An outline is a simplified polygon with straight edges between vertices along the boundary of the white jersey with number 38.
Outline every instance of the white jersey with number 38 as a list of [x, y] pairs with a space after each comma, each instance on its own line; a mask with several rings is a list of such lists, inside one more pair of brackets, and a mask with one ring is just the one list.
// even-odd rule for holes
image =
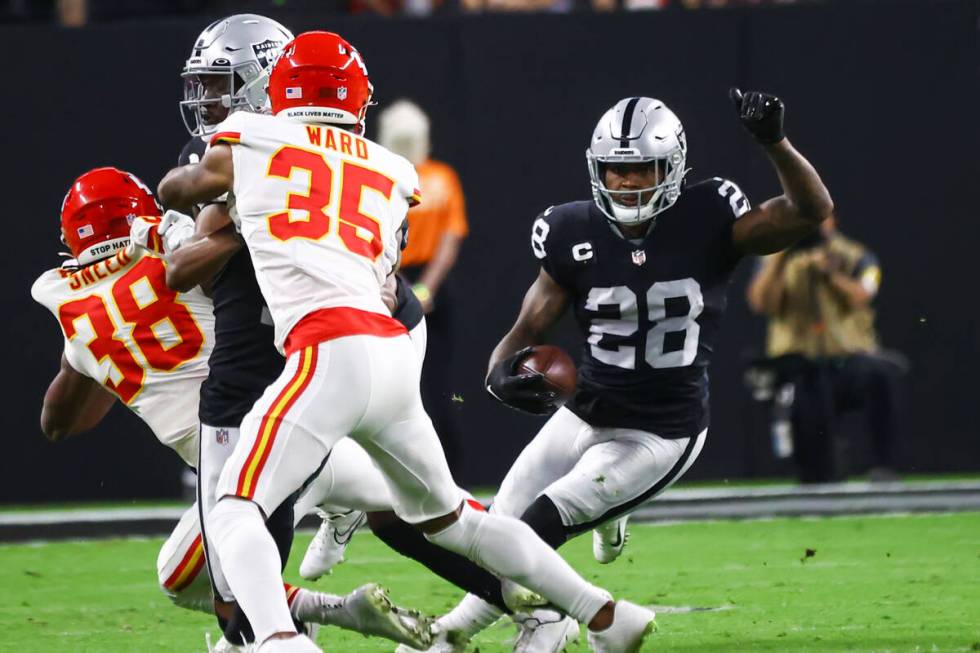
[[71, 368], [100, 383], [143, 419], [162, 443], [172, 448], [191, 466], [197, 465], [198, 406], [199, 388], [208, 373], [208, 359], [214, 343], [214, 322], [212, 304], [199, 288], [186, 293], [177, 293], [167, 288], [164, 261], [142, 250], [130, 246], [111, 257], [77, 270], [52, 269], [41, 275], [32, 286], [32, 297], [52, 312], [59, 323], [65, 338], [64, 353]]
[[275, 322], [277, 347], [281, 350], [290, 331], [304, 316], [319, 309], [347, 307], [389, 316], [379, 290], [398, 257], [399, 247], [398, 233], [409, 207], [419, 202], [418, 176], [413, 166], [405, 159], [375, 143], [333, 126], [301, 123], [265, 115], [236, 112], [220, 125], [211, 142], [232, 145], [234, 170], [233, 216], [250, 250], [259, 284]]

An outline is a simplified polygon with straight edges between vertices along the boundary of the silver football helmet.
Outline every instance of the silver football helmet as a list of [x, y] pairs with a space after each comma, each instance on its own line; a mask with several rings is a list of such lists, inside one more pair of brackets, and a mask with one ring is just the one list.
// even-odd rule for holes
[[[658, 100], [646, 97], [633, 97], [620, 100], [602, 116], [595, 129], [586, 155], [594, 201], [605, 216], [616, 223], [631, 225], [648, 221], [674, 204], [679, 197], [686, 168], [687, 143], [683, 127], [677, 116]], [[636, 190], [611, 190], [605, 186], [605, 165], [619, 163], [645, 163], [656, 162], [659, 180], [654, 186]]]
[[[202, 136], [213, 132], [217, 124], [207, 124], [206, 107], [219, 104], [231, 112], [242, 108], [253, 111], [260, 111], [266, 108], [268, 75], [283, 47], [294, 38], [291, 32], [275, 20], [255, 14], [238, 14], [217, 21], [208, 26], [197, 39], [182, 72], [184, 83], [184, 99], [180, 103], [181, 113], [186, 127], [192, 136]], [[201, 76], [228, 75], [228, 92], [218, 97], [207, 98]]]

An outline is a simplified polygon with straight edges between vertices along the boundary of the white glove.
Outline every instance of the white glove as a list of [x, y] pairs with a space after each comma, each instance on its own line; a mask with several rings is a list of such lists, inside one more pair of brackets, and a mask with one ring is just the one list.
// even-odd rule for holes
[[160, 255], [166, 255], [172, 253], [194, 234], [194, 222], [191, 217], [174, 210], [168, 210], [162, 217], [150, 216], [142, 216], [135, 218], [131, 226], [130, 238], [132, 243], [137, 246]]
[[195, 224], [194, 219], [187, 215], [174, 210], [167, 210], [163, 217], [157, 229], [159, 234], [163, 237], [164, 253], [169, 254], [177, 249], [193, 236], [195, 229]]
[[155, 216], [141, 216], [135, 218], [131, 224], [130, 237], [131, 244], [146, 250], [156, 253], [162, 253], [162, 243], [156, 230], [160, 223], [160, 218]]

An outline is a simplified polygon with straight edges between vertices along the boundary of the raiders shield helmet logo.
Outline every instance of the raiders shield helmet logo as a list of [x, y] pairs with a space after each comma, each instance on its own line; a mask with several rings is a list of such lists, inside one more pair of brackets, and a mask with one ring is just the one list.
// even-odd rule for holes
[[281, 48], [284, 44], [282, 40], [276, 40], [268, 39], [260, 43], [252, 45], [253, 51], [261, 69], [266, 69], [269, 65], [273, 63]]

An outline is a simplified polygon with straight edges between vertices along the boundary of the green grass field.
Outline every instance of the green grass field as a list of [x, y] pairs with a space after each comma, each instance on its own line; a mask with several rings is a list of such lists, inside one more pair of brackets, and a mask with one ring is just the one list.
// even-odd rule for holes
[[[591, 559], [589, 537], [581, 537], [562, 548], [569, 560], [591, 580], [637, 602], [673, 607], [719, 608], [713, 611], [683, 612], [661, 611], [660, 629], [648, 649], [662, 651], [980, 651], [980, 513], [950, 515], [691, 523], [659, 526], [634, 526], [627, 552], [612, 566], [600, 566]], [[155, 561], [160, 539], [0, 546], [0, 652], [204, 652], [204, 633], [213, 626], [210, 617], [174, 608], [156, 589]], [[460, 592], [389, 550], [368, 534], [359, 534], [348, 551], [348, 561], [316, 586], [341, 594], [368, 580], [377, 580], [389, 587], [396, 602], [438, 614], [453, 605]], [[325, 628], [319, 642], [330, 652], [391, 651], [388, 643]], [[509, 651], [515, 628], [499, 624], [474, 642], [482, 653]], [[300, 536], [286, 577], [297, 579], [296, 568], [309, 537]], [[585, 651], [584, 638], [571, 651]]]

